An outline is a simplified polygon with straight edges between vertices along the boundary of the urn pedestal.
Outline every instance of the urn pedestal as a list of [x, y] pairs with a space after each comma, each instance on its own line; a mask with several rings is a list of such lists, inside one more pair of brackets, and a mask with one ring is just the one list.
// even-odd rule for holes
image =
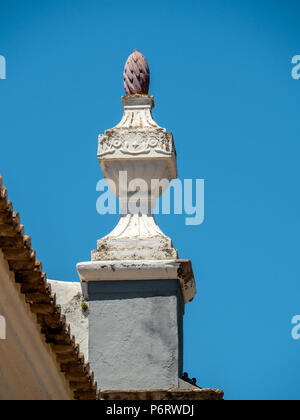
[[[92, 261], [78, 264], [77, 268], [80, 278], [85, 298], [89, 303], [89, 361], [101, 390], [126, 390], [159, 389], [166, 390], [180, 387], [183, 365], [183, 318], [185, 304], [192, 300], [196, 292], [194, 277], [190, 261], [178, 259], [177, 250], [173, 247], [172, 240], [163, 233], [157, 225], [152, 213], [157, 199], [168, 187], [171, 179], [177, 178], [176, 152], [172, 134], [156, 124], [152, 117], [153, 96], [137, 94], [123, 97], [124, 114], [120, 124], [99, 136], [98, 158], [104, 175], [110, 187], [120, 200], [122, 212], [118, 225], [110, 234], [98, 240], [97, 249], [92, 252]], [[141, 204], [138, 208], [130, 205], [137, 193]]]

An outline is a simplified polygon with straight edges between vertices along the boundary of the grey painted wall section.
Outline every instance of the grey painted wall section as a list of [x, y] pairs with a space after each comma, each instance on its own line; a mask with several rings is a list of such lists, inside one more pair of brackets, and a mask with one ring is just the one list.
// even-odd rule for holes
[[184, 305], [179, 280], [139, 280], [137, 281], [97, 281], [88, 283], [89, 310], [89, 361], [100, 389], [106, 390], [129, 389], [166, 389], [179, 387], [179, 378], [182, 374], [182, 357], [183, 349], [182, 326]]

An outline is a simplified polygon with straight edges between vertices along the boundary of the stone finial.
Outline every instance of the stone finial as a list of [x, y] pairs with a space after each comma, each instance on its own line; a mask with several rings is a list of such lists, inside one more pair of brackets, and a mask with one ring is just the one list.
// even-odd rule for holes
[[148, 64], [146, 58], [136, 49], [133, 54], [130, 55], [125, 65], [124, 72], [124, 87], [127, 95], [142, 94], [148, 94], [149, 89], [150, 77], [150, 73]]

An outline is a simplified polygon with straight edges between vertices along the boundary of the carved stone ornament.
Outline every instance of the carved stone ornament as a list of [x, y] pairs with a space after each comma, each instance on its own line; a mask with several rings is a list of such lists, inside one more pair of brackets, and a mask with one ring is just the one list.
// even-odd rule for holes
[[113, 154], [118, 151], [125, 155], [132, 154], [132, 155], [147, 154], [153, 151], [159, 154], [170, 155], [174, 149], [174, 146], [172, 134], [161, 131], [156, 133], [149, 133], [133, 131], [128, 130], [126, 133], [121, 133], [107, 132], [105, 135], [99, 136], [99, 158], [104, 156]]
[[136, 49], [133, 54], [130, 55], [125, 65], [124, 72], [124, 87], [127, 95], [140, 94], [148, 94], [149, 89], [150, 77], [150, 73], [148, 64], [146, 58]]
[[124, 114], [120, 123], [110, 130], [106, 130], [105, 134], [99, 136], [98, 158], [109, 157], [113, 158], [115, 153], [117, 158], [128, 155], [145, 155], [149, 154], [171, 156], [176, 154], [172, 133], [167, 132], [164, 128], [160, 127], [153, 119], [151, 111], [154, 106], [153, 96], [147, 95], [134, 95], [129, 97], [123, 97]]
[[[124, 113], [120, 123], [99, 136], [98, 151], [98, 157], [104, 176], [108, 181], [109, 186], [118, 197], [122, 206], [129, 194], [141, 193], [141, 190], [128, 190], [127, 186], [138, 179], [145, 181], [148, 190], [142, 191], [142, 202], [147, 204], [137, 212], [133, 213], [126, 209], [115, 229], [107, 236], [99, 240], [97, 250], [92, 252], [92, 261], [109, 260], [164, 260], [178, 258], [177, 250], [173, 248], [172, 241], [160, 230], [155, 221], [152, 211], [155, 207], [157, 198], [165, 191], [171, 179], [177, 178], [177, 169], [176, 152], [172, 134], [155, 122], [152, 115], [154, 104], [153, 96], [139, 93], [139, 87], [134, 95], [131, 89], [131, 94], [123, 97], [122, 102], [124, 109]], [[129, 69], [137, 76], [139, 70], [134, 64], [145, 68], [145, 63], [141, 64], [143, 59], [135, 61], [138, 56], [136, 52], [128, 61], [125, 71]], [[157, 193], [153, 194], [150, 187], [153, 180], [165, 181], [165, 187]], [[147, 84], [143, 77], [146, 73], [141, 72], [141, 78], [137, 77], [143, 85]], [[119, 184], [126, 171], [126, 183]]]

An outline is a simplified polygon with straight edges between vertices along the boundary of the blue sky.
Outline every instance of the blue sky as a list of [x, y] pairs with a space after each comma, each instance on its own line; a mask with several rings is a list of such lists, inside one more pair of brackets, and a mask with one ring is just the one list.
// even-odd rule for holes
[[0, 80], [0, 171], [17, 210], [49, 277], [69, 281], [77, 281], [76, 262], [90, 260], [90, 250], [95, 249], [97, 239], [108, 233], [117, 222], [117, 216], [99, 216], [96, 211], [96, 183], [102, 176], [97, 160], [97, 135], [118, 123], [121, 117], [122, 73], [126, 58], [136, 47], [145, 54], [151, 69], [150, 93], [155, 95], [156, 105], [154, 116], [158, 123], [174, 133], [180, 178], [204, 178], [206, 183], [205, 222], [202, 226], [185, 226], [185, 215], [158, 216], [159, 226], [172, 238], [182, 257], [192, 259], [198, 290], [197, 298], [186, 308], [184, 369], [197, 378], [199, 386], [223, 388], [227, 399], [300, 399], [300, 342], [291, 339], [291, 318], [300, 312], [300, 275], [299, 260], [300, 208], [299, 187], [300, 167], [299, 116], [300, 82], [291, 78], [291, 58], [300, 52], [300, 3], [294, 0], [252, 1], [217, 0], [87, 1], [1, 1], [0, 26], [0, 53], [7, 59], [7, 80]]

